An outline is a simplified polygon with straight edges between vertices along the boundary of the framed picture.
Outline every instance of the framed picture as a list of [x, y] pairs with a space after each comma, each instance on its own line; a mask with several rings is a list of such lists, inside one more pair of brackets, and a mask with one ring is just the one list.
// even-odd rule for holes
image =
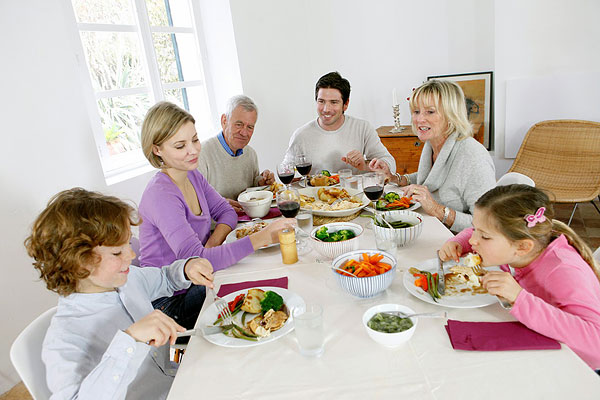
[[474, 138], [484, 145], [490, 151], [493, 134], [493, 71], [487, 72], [479, 72], [449, 75], [431, 76], [427, 77], [427, 80], [436, 79], [444, 79], [456, 82], [462, 89], [465, 95], [467, 108], [468, 117], [473, 126], [474, 132]]

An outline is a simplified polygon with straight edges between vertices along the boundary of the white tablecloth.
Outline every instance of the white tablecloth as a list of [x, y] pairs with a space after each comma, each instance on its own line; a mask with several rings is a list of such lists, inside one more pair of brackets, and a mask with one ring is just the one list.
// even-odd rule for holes
[[[327, 263], [316, 262], [319, 256], [313, 253], [302, 257], [298, 263], [287, 266], [281, 263], [279, 247], [261, 250], [232, 267], [217, 273], [215, 285], [286, 276], [290, 279], [288, 289], [302, 296], [305, 301], [322, 304], [324, 311], [324, 327], [326, 332], [325, 353], [319, 358], [306, 358], [299, 354], [294, 332], [276, 341], [249, 348], [224, 348], [210, 343], [200, 336], [191, 339], [169, 395], [169, 399], [361, 399], [600, 399], [600, 378], [565, 345], [559, 350], [487, 352], [453, 351], [442, 319], [420, 319], [413, 338], [401, 348], [391, 349], [380, 346], [369, 338], [362, 325], [362, 314], [371, 306], [384, 303], [404, 304], [418, 312], [437, 311], [441, 307], [421, 301], [408, 293], [402, 283], [402, 275], [408, 267], [435, 257], [436, 250], [452, 235], [436, 218], [425, 216], [423, 234], [414, 243], [397, 249], [398, 267], [397, 276], [392, 285], [383, 295], [370, 299], [358, 299], [344, 292], [337, 285]], [[449, 318], [466, 321], [504, 321], [514, 319], [496, 303], [479, 309], [447, 309]], [[360, 240], [363, 249], [376, 248], [372, 230], [367, 228]], [[358, 218], [354, 221], [366, 227], [368, 219]]]

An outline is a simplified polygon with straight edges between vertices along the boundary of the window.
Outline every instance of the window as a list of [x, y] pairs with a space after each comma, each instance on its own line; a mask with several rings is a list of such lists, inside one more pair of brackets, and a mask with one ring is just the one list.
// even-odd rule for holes
[[189, 111], [196, 118], [196, 125], [199, 132], [213, 132], [211, 114], [201, 57], [196, 21], [199, 21], [189, 0], [71, 0], [81, 41], [81, 48], [91, 85], [89, 110], [96, 143], [107, 183], [114, 183], [146, 171], [151, 168], [141, 151], [140, 136], [142, 121], [148, 109], [155, 103], [162, 100], [170, 101]]

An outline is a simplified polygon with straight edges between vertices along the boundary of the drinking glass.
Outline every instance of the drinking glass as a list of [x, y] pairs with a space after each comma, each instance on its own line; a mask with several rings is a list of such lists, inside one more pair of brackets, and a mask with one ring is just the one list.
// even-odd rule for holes
[[279, 191], [276, 195], [276, 199], [277, 205], [283, 216], [287, 218], [294, 218], [298, 213], [300, 209], [300, 197], [299, 193], [296, 189], [290, 188], [286, 188]]
[[297, 170], [304, 178], [304, 183], [303, 187], [307, 188], [307, 175], [309, 174], [312, 167], [312, 162], [309, 156], [305, 154], [301, 154], [296, 156], [295, 161], [295, 165]]
[[277, 165], [277, 173], [280, 180], [285, 186], [287, 190], [293, 180], [295, 173], [295, 167], [293, 163], [285, 162], [285, 161]]
[[323, 317], [322, 318], [323, 311], [321, 306], [317, 304], [308, 304], [293, 308], [294, 328], [298, 342], [300, 354], [309, 357], [318, 357], [322, 355], [324, 351], [324, 340]]
[[376, 202], [381, 196], [383, 194], [385, 178], [385, 175], [379, 172], [372, 172], [364, 174], [362, 177], [363, 181], [363, 187], [365, 195], [372, 201], [374, 210], [376, 210]]
[[340, 183], [343, 188], [349, 188], [348, 179], [352, 177], [352, 170], [350, 169], [343, 169], [338, 171], [339, 179], [340, 179]]

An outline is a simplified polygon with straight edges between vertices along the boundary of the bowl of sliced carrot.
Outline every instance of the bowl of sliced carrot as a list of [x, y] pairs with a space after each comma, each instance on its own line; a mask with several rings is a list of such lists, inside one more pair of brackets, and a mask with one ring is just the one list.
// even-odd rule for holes
[[340, 286], [346, 291], [352, 295], [362, 298], [366, 298], [373, 297], [385, 291], [391, 284], [396, 274], [397, 260], [393, 255], [384, 251], [376, 250], [356, 250], [338, 256], [332, 263], [332, 271]]

